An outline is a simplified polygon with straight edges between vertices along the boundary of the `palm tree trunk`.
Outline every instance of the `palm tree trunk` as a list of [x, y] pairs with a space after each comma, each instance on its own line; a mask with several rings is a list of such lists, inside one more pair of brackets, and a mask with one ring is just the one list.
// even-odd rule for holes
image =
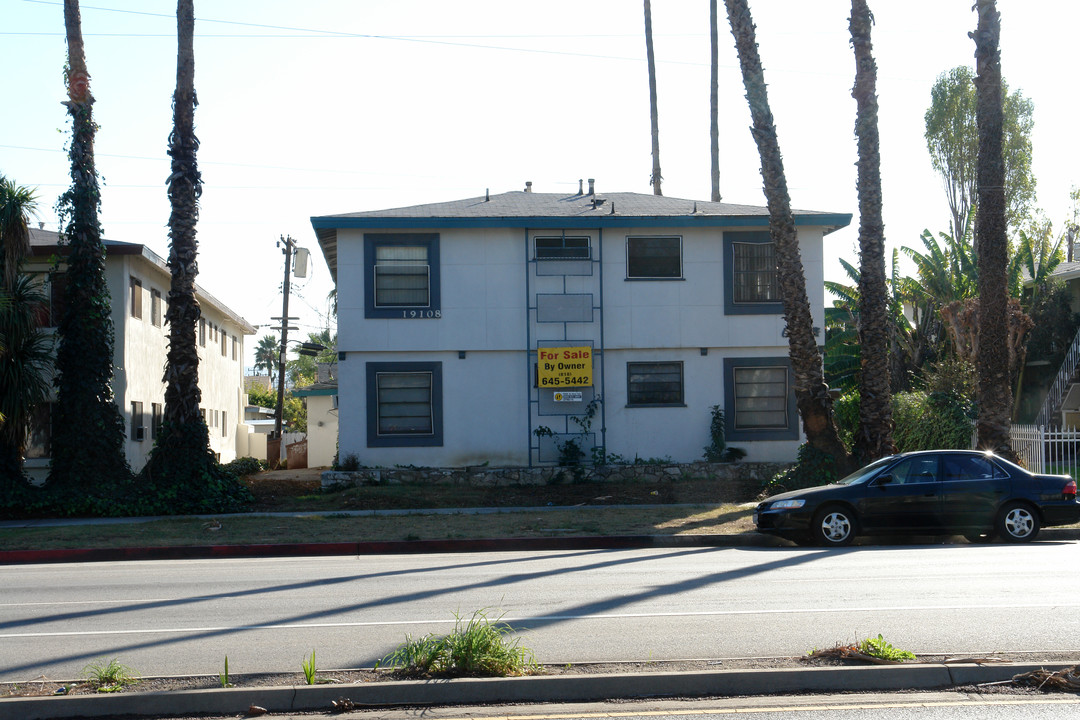
[[758, 148], [769, 215], [769, 230], [776, 249], [778, 279], [784, 310], [790, 355], [794, 376], [794, 390], [807, 442], [819, 450], [835, 458], [841, 473], [852, 466], [852, 459], [839, 439], [833, 419], [832, 401], [823, 377], [822, 358], [813, 333], [813, 324], [783, 164], [768, 98], [751, 15], [746, 0], [725, 0], [728, 17], [735, 42], [753, 123], [751, 131]]
[[169, 144], [172, 171], [168, 185], [168, 193], [172, 208], [169, 221], [170, 247], [168, 263], [172, 275], [166, 318], [170, 333], [164, 380], [166, 385], [163, 421], [177, 427], [201, 422], [200, 411], [201, 392], [198, 382], [198, 356], [196, 342], [196, 327], [201, 314], [195, 295], [195, 280], [198, 273], [196, 227], [198, 215], [198, 201], [202, 185], [196, 159], [198, 141], [194, 134], [194, 109], [197, 103], [194, 87], [194, 62], [193, 45], [194, 23], [193, 0], [179, 0], [177, 10], [178, 44], [176, 88], [173, 99], [174, 125]]
[[99, 219], [100, 193], [93, 149], [96, 128], [92, 116], [93, 97], [90, 92], [82, 36], [78, 0], [64, 0], [64, 12], [68, 52], [68, 101], [64, 102], [73, 121], [70, 151], [72, 186], [57, 202], [64, 235], [70, 249], [66, 259], [66, 306], [58, 328], [59, 343], [56, 356], [57, 405], [53, 418], [53, 436], [50, 480], [60, 491], [59, 495], [109, 493], [108, 486], [131, 478], [124, 450], [125, 426], [112, 391], [114, 338], [110, 297], [104, 273], [105, 252]]
[[979, 447], [1012, 457], [1009, 428], [1010, 423], [1011, 391], [1008, 357], [1007, 288], [1006, 278], [1008, 258], [1003, 150], [1003, 113], [1000, 56], [1000, 17], [995, 0], [977, 0], [978, 24], [973, 36], [976, 46], [976, 112], [979, 140], [977, 170], [977, 187], [975, 244], [979, 262], [979, 305], [977, 371], [978, 375], [977, 398], [979, 409], [977, 424], [977, 441]]
[[655, 63], [653, 45], [651, 13], [651, 0], [644, 0], [645, 32], [649, 85], [651, 133], [652, 141], [652, 173], [650, 181], [655, 195], [662, 195], [661, 186], [661, 174], [659, 154], [658, 114], [657, 101]]
[[719, 150], [718, 74], [718, 0], [710, 0], [710, 28], [711, 50], [711, 85], [710, 89], [711, 107], [711, 122], [710, 126], [711, 146], [711, 201], [716, 202], [721, 202], [720, 181]]
[[860, 306], [859, 342], [861, 347], [860, 420], [853, 453], [864, 463], [893, 453], [888, 318], [887, 305], [889, 296], [886, 279], [878, 123], [878, 106], [876, 94], [876, 64], [872, 53], [871, 32], [872, 16], [866, 0], [853, 0], [849, 26], [856, 62], [856, 77], [852, 95], [857, 102], [858, 174], [857, 186], [860, 212]]

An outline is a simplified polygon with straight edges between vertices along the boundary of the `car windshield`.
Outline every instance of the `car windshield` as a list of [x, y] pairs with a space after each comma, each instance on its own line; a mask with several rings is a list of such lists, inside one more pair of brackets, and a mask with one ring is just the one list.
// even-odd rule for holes
[[855, 484], [865, 480], [875, 474], [884, 467], [898, 460], [897, 456], [889, 456], [880, 459], [858, 470], [842, 479], [838, 480], [836, 484], [845, 485]]

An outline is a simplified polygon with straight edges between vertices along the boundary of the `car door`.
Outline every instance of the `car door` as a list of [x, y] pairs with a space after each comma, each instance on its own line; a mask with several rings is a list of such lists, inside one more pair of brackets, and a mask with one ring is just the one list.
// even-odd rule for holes
[[958, 453], [942, 455], [941, 493], [943, 529], [952, 532], [961, 532], [966, 529], [987, 529], [992, 527], [997, 510], [1003, 498], [1009, 493], [1011, 479], [985, 455], [973, 453]]
[[909, 532], [934, 529], [940, 522], [940, 505], [938, 476], [938, 457], [934, 455], [920, 455], [903, 459], [866, 485], [866, 491], [860, 511], [860, 519], [864, 530], [868, 532]]

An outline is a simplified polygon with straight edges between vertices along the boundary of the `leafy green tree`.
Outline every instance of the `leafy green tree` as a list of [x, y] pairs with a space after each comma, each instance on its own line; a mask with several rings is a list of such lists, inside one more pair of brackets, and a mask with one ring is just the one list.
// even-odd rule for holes
[[22, 462], [27, 448], [31, 419], [36, 408], [50, 397], [53, 357], [53, 336], [38, 326], [36, 317], [41, 307], [47, 306], [48, 298], [30, 276], [22, 275], [15, 278], [14, 283], [0, 288], [0, 495], [8, 497], [23, 480]]
[[57, 207], [63, 228], [61, 240], [68, 245], [65, 308], [58, 326], [59, 342], [56, 357], [57, 402], [54, 413], [50, 484], [59, 498], [108, 497], [111, 489], [132, 479], [124, 451], [125, 426], [112, 390], [114, 337], [110, 297], [104, 273], [105, 251], [99, 219], [100, 193], [93, 149], [96, 126], [92, 117], [93, 97], [90, 92], [81, 29], [78, 0], [64, 0], [64, 12], [68, 50], [67, 82], [69, 100], [64, 103], [73, 120], [70, 153], [72, 187], [60, 197]]
[[[925, 136], [933, 167], [942, 177], [952, 218], [952, 236], [963, 238], [969, 229], [969, 216], [976, 208], [976, 169], [979, 140], [976, 118], [975, 75], [970, 67], [961, 66], [940, 74], [931, 91], [931, 104], [925, 115]], [[1035, 198], [1036, 181], [1031, 171], [1032, 149], [1030, 137], [1033, 126], [1033, 103], [1019, 91], [1010, 94], [1006, 84], [1002, 81], [1005, 178], [1004, 182], [1009, 224], [1015, 227], [1030, 210]]]
[[21, 262], [30, 252], [29, 220], [37, 211], [37, 197], [32, 189], [18, 185], [13, 181], [0, 174], [0, 246], [4, 250], [0, 256], [0, 285], [9, 288], [14, 286]]
[[[307, 420], [306, 406], [302, 398], [293, 396], [290, 391], [286, 390], [283, 403], [283, 423], [289, 431], [306, 432]], [[261, 388], [252, 386], [247, 391], [249, 402], [260, 407], [276, 408], [277, 396], [276, 391]]]
[[332, 363], [336, 361], [336, 334], [331, 335], [329, 328], [316, 333], [308, 333], [307, 343], [323, 345], [323, 349], [314, 356], [297, 354], [295, 358], [288, 360], [286, 364], [287, 381], [294, 387], [302, 387], [317, 381], [317, 364], [322, 363]]

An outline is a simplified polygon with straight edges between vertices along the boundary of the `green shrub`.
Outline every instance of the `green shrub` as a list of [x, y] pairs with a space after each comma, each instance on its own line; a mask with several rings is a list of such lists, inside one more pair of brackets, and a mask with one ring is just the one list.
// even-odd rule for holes
[[828, 484], [836, 481], [838, 477], [835, 457], [817, 449], [808, 443], [804, 443], [799, 447], [795, 465], [779, 473], [765, 483], [761, 495], [764, 497], [783, 492]]
[[745, 449], [734, 447], [729, 447], [726, 442], [725, 420], [723, 411], [717, 404], [711, 407], [710, 434], [710, 444], [704, 448], [704, 457], [707, 462], [719, 463], [734, 462], [745, 457], [747, 453]]
[[970, 449], [974, 422], [978, 411], [973, 402], [942, 392], [926, 393], [922, 391], [898, 394], [893, 397], [894, 441], [898, 452], [935, 449]]
[[859, 423], [860, 397], [858, 390], [851, 390], [834, 401], [833, 408], [835, 422], [840, 439], [848, 449], [853, 447]]
[[266, 469], [266, 465], [264, 461], [251, 457], [239, 457], [234, 460], [226, 464], [222, 465], [222, 469], [236, 477], [241, 478], [256, 474]]
[[457, 614], [454, 633], [444, 636], [427, 635], [416, 641], [406, 635], [406, 641], [393, 653], [384, 658], [379, 664], [397, 670], [403, 675], [410, 677], [437, 676], [441, 677], [484, 676], [497, 677], [526, 674], [536, 665], [532, 651], [520, 646], [518, 639], [509, 640], [507, 636], [515, 631], [509, 625], [488, 619], [485, 610], [478, 610], [465, 624]]

